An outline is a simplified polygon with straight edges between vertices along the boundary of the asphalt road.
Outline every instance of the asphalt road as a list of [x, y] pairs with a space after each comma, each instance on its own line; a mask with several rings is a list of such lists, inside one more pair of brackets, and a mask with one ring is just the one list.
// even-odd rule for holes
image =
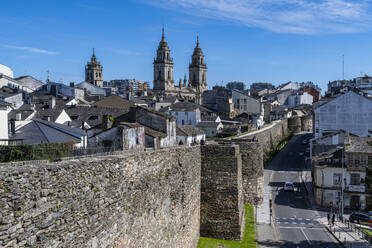
[[[291, 139], [288, 144], [274, 159], [267, 168], [270, 173], [268, 176], [270, 177], [269, 184], [271, 186], [273, 205], [273, 218], [275, 225], [278, 238], [280, 241], [279, 247], [290, 247], [333, 248], [340, 247], [329, 235], [325, 229], [315, 220], [320, 218], [319, 212], [312, 208], [307, 200], [306, 192], [301, 182], [301, 171], [305, 169], [304, 152], [307, 146], [301, 143], [305, 138], [309, 138], [311, 134], [298, 134]], [[285, 192], [283, 189], [284, 183], [288, 181], [293, 182], [295, 186], [295, 192]]]

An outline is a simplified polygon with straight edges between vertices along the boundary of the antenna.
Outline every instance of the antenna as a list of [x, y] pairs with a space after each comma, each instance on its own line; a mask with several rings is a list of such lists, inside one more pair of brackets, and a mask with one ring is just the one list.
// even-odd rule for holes
[[47, 72], [47, 80], [45, 81], [49, 82], [50, 81], [49, 70], [45, 71]]
[[344, 75], [344, 55], [342, 55], [342, 79], [345, 80]]

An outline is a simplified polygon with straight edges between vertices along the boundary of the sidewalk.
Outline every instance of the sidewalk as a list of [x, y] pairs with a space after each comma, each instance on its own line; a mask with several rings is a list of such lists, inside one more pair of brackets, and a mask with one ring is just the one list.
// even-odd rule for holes
[[355, 229], [351, 229], [351, 226], [348, 227], [348, 225], [344, 223], [336, 221], [334, 226], [331, 227], [328, 223], [328, 222], [327, 218], [322, 218], [317, 220], [332, 234], [332, 235], [335, 239], [341, 243], [344, 247], [349, 248], [358, 248], [371, 247], [368, 242], [364, 239], [363, 238], [363, 234], [362, 234]]
[[[274, 220], [272, 219], [270, 224], [270, 212], [269, 201], [271, 198], [271, 191], [272, 189], [267, 183], [264, 187], [264, 193], [263, 200], [261, 204], [257, 206], [257, 242], [260, 248], [268, 248], [279, 247], [279, 243], [276, 232], [274, 226]], [[266, 182], [268, 182], [270, 178], [265, 178]], [[269, 177], [268, 173], [265, 177]]]

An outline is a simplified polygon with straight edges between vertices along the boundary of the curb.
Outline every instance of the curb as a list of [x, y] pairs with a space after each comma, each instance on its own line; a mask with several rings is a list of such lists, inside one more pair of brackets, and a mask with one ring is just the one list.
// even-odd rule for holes
[[342, 247], [347, 248], [342, 241], [340, 241], [338, 237], [330, 230], [328, 226], [323, 224], [323, 227], [325, 227], [327, 231], [331, 234], [333, 238], [337, 240]]

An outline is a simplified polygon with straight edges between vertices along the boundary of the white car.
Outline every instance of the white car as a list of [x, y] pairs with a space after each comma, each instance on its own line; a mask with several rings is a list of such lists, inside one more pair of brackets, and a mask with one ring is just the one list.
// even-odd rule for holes
[[290, 191], [294, 192], [294, 184], [291, 182], [285, 182], [284, 189], [284, 191]]

